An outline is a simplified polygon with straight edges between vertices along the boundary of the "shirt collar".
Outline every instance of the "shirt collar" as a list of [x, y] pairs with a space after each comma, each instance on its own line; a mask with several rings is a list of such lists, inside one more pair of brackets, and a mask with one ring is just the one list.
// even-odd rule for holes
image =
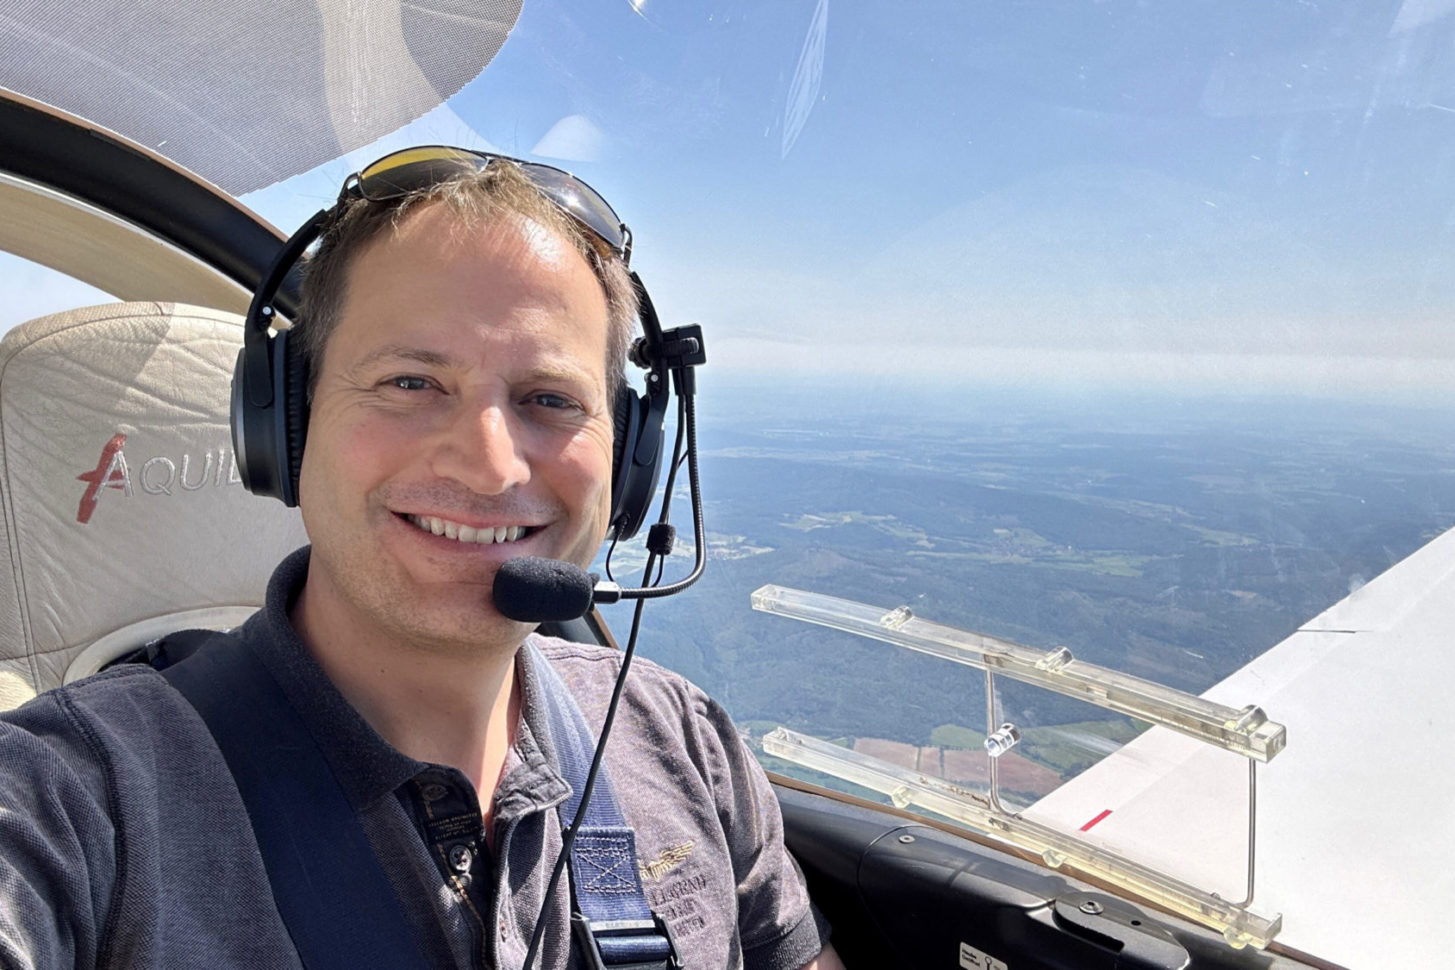
[[239, 630], [274, 676], [324, 754], [355, 812], [365, 809], [426, 768], [427, 764], [408, 757], [387, 743], [339, 692], [300, 640], [289, 619], [289, 611], [306, 581], [311, 547], [306, 546], [285, 557], [270, 578], [264, 607]]
[[[300, 640], [288, 615], [307, 578], [311, 547], [304, 546], [283, 560], [271, 576], [263, 609], [238, 630], [274, 676], [324, 754], [355, 811], [364, 810], [431, 766], [402, 754], [378, 734], [336, 688]], [[515, 746], [516, 761], [497, 789], [495, 809], [499, 817], [514, 816], [549, 807], [563, 801], [570, 789], [559, 773], [542, 704], [539, 675], [534, 665], [547, 662], [537, 649], [518, 650], [516, 673], [521, 685], [521, 718]]]
[[532, 634], [517, 654], [516, 674], [521, 690], [521, 721], [518, 727], [513, 751], [518, 760], [502, 778], [495, 797], [496, 820], [504, 820], [554, 806], [565, 800], [571, 789], [560, 774], [547, 718], [544, 711], [540, 678], [537, 664], [549, 663], [535, 646], [536, 635]]

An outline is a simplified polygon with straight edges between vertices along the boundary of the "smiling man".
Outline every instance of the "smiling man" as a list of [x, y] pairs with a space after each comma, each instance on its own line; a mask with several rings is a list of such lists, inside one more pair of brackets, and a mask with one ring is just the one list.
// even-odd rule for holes
[[299, 497], [315, 559], [298, 608], [304, 631], [327, 630], [356, 656], [359, 644], [379, 641], [396, 658], [403, 643], [477, 656], [486, 642], [517, 643], [529, 631], [494, 612], [489, 595], [496, 568], [510, 558], [531, 554], [587, 565], [606, 534], [611, 494], [613, 427], [606, 361], [608, 314], [606, 294], [585, 258], [559, 230], [517, 217], [463, 223], [459, 205], [443, 200], [419, 209], [362, 248], [351, 264], [338, 322], [318, 362]]
[[607, 532], [613, 428], [606, 378], [608, 301], [587, 261], [560, 231], [519, 216], [462, 221], [460, 202], [439, 201], [414, 211], [363, 247], [350, 268], [338, 322], [319, 360], [300, 485], [300, 503], [313, 549], [307, 579], [293, 609], [294, 626], [335, 685], [395, 748], [462, 769], [478, 790], [489, 791], [499, 778], [513, 726], [510, 701], [518, 696], [513, 659], [530, 628], [499, 615], [490, 596], [496, 570], [506, 559], [532, 555], [587, 565]]
[[[565, 691], [593, 731], [601, 725], [622, 660], [617, 651], [548, 639], [497, 611], [490, 591], [501, 564], [522, 555], [589, 565], [613, 521], [614, 414], [636, 313], [623, 230], [603, 201], [583, 212], [576, 202], [591, 189], [554, 170], [459, 151], [446, 166], [416, 166], [417, 153], [390, 157], [350, 181], [309, 265], [293, 344], [307, 373], [307, 433], [296, 488], [311, 544], [278, 566], [263, 610], [235, 633], [211, 638], [198, 651], [247, 651], [261, 662], [333, 774], [427, 966], [521, 967], [538, 924], [544, 939], [533, 968], [593, 967], [572, 925], [573, 891], [595, 878], [579, 872], [550, 889], [571, 790], [549, 709]], [[270, 891], [269, 872], [240, 795], [208, 729], [180, 694], [154, 672], [135, 664], [53, 692], [0, 720], [0, 836], [25, 848], [0, 860], [0, 964], [7, 966], [297, 966], [298, 952]], [[687, 968], [841, 968], [782, 840], [782, 824], [771, 788], [721, 708], [681, 678], [642, 660], [632, 669], [606, 756], [607, 778], [634, 840], [641, 891]], [[348, 900], [352, 886], [313, 885], [312, 894]]]

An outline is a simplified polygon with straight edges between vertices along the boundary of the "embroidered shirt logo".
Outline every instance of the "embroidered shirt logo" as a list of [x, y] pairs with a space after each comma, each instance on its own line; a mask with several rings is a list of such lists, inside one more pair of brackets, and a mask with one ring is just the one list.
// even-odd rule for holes
[[180, 454], [180, 463], [167, 456], [155, 456], [147, 459], [134, 477], [123, 449], [127, 435], [118, 432], [112, 436], [103, 447], [95, 469], [77, 475], [78, 480], [88, 484], [78, 506], [77, 522], [87, 524], [95, 511], [102, 488], [116, 489], [129, 498], [134, 495], [134, 483], [139, 483], [143, 492], [150, 495], [172, 495], [175, 487], [185, 491], [196, 491], [208, 486], [223, 487], [242, 483], [229, 448], [207, 449], [199, 462], [189, 453]]
[[654, 860], [643, 864], [639, 862], [639, 871], [643, 881], [657, 881], [683, 863], [692, 853], [695, 843], [692, 839], [663, 849]]

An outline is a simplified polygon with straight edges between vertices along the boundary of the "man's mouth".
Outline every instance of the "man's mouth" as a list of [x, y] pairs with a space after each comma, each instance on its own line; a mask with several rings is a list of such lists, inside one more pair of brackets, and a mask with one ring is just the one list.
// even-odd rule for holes
[[516, 541], [530, 534], [534, 528], [529, 526], [510, 526], [477, 528], [437, 517], [410, 514], [402, 516], [421, 530], [464, 543], [490, 544]]

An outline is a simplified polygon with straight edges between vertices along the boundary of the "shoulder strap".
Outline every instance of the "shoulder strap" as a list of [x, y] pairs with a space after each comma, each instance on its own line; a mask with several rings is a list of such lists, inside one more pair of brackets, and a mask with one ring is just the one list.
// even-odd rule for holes
[[[624, 820], [604, 764], [574, 842], [568, 866], [573, 899], [572, 927], [592, 970], [665, 970], [680, 965], [666, 923], [649, 909], [640, 879], [633, 830]], [[572, 792], [559, 808], [563, 829], [576, 815], [596, 744], [575, 700], [543, 654], [530, 641], [525, 648], [532, 651], [532, 668], [537, 671], [544, 707], [559, 768]]]
[[323, 754], [270, 672], [247, 644], [236, 638], [219, 636], [181, 662], [166, 668], [162, 673], [202, 716], [218, 745], [237, 784], [256, 836], [279, 911], [306, 970], [328, 970], [374, 966], [411, 970], [427, 970], [418, 938], [344, 793]]

